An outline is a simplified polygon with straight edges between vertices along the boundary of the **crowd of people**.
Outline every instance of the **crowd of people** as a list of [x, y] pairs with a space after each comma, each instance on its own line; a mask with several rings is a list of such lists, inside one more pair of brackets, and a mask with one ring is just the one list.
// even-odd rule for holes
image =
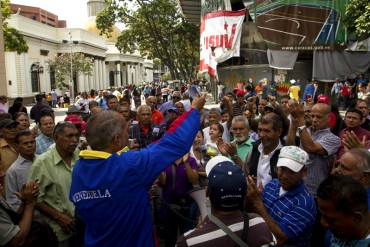
[[[210, 109], [204, 108], [206, 95], [191, 96], [189, 90], [195, 85], [184, 85], [175, 89], [164, 83], [147, 83], [139, 87], [131, 86], [80, 93], [68, 107], [64, 121], [56, 122], [53, 107], [62, 107], [59, 96], [50, 93], [51, 102], [41, 94], [35, 96], [36, 102], [29, 114], [19, 98], [7, 109], [7, 96], [0, 96], [0, 246], [22, 246], [27, 240], [33, 218], [40, 218], [53, 228], [60, 246], [248, 246], [369, 246], [370, 242], [370, 114], [370, 99], [366, 95], [367, 81], [362, 77], [351, 86], [356, 89], [356, 97], [346, 100], [343, 95], [345, 114], [343, 120], [339, 112], [337, 102], [330, 104], [329, 96], [317, 93], [317, 82], [308, 80], [304, 92], [300, 92], [297, 81], [293, 80], [287, 95], [279, 96], [271, 83], [265, 87], [262, 81], [255, 86], [251, 83], [239, 82], [233, 90], [225, 93], [226, 87], [219, 83], [218, 106]], [[210, 201], [208, 216], [201, 215], [203, 205], [198, 204], [190, 194], [200, 189]], [[334, 84], [331, 92], [343, 94], [345, 85]], [[16, 222], [10, 216], [10, 211], [17, 211], [22, 218]], [[36, 122], [35, 128], [30, 128], [30, 118]]]

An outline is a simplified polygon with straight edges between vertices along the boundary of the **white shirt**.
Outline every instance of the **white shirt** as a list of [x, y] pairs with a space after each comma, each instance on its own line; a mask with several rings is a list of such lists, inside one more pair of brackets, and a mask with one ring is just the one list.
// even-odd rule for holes
[[275, 149], [270, 153], [266, 155], [265, 155], [263, 151], [264, 147], [263, 148], [262, 142], [258, 147], [258, 149], [261, 155], [260, 156], [257, 169], [257, 186], [261, 181], [263, 186], [263, 187], [269, 182], [272, 180], [270, 168], [270, 160], [273, 155], [277, 149], [281, 149], [283, 146], [279, 139], [279, 143]]

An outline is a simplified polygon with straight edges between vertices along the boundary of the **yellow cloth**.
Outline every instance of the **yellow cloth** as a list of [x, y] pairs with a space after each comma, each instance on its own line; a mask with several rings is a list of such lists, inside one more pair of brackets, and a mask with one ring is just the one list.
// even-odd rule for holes
[[[113, 154], [102, 151], [86, 150], [82, 150], [79, 155], [81, 158], [88, 159], [106, 159], [110, 157]], [[127, 146], [121, 150], [116, 153], [118, 154], [122, 154], [120, 153], [126, 152], [129, 150]]]

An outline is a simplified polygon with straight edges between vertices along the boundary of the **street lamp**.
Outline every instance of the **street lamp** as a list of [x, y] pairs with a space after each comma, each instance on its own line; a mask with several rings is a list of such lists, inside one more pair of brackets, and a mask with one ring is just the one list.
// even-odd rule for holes
[[33, 63], [32, 69], [31, 67], [32, 72], [37, 73], [38, 86], [38, 90], [40, 93], [41, 94], [40, 76], [40, 72], [42, 74], [44, 72], [44, 68], [42, 65], [41, 67], [39, 62], [34, 62], [36, 63]]
[[73, 44], [78, 44], [78, 41], [72, 41], [72, 38], [71, 31], [69, 31], [70, 38], [69, 42], [68, 40], [63, 40], [62, 39], [63, 43], [69, 43], [70, 47], [70, 82], [69, 86], [70, 98], [70, 103], [73, 104], [74, 102], [74, 91], [73, 74]]

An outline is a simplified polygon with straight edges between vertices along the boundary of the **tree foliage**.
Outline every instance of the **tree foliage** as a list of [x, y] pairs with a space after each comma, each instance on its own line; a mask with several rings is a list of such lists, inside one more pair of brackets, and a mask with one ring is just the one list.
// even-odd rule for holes
[[179, 10], [177, 1], [173, 0], [107, 0], [108, 6], [97, 15], [97, 26], [104, 34], [108, 35], [113, 29], [114, 23], [119, 22], [124, 23], [126, 27], [122, 32], [116, 45], [121, 52], [128, 52], [132, 53], [138, 49], [142, 55], [151, 58], [158, 58], [170, 69], [171, 79], [188, 79], [194, 76], [199, 58], [199, 26], [185, 21]]
[[355, 34], [361, 38], [365, 38], [369, 37], [370, 33], [370, 21], [369, 23], [370, 15], [370, 1], [349, 0], [347, 5], [346, 8], [346, 14], [344, 20], [343, 20], [348, 32], [354, 32]]
[[[50, 72], [54, 70], [56, 83], [58, 88], [68, 88], [70, 84], [65, 82], [66, 77], [71, 78], [71, 58], [69, 53], [64, 53], [59, 56], [55, 56], [55, 57], [47, 61], [47, 70]], [[92, 58], [88, 57], [81, 53], [72, 53], [72, 66], [73, 74], [81, 75], [79, 74], [87, 75], [91, 75], [94, 63]]]
[[16, 52], [19, 54], [22, 53], [26, 53], [28, 50], [28, 46], [22, 34], [17, 30], [12, 27], [9, 26], [6, 20], [7, 19], [11, 16], [12, 12], [9, 6], [9, 4], [10, 0], [1, 0], [1, 8], [3, 20], [3, 25], [4, 43], [4, 47], [5, 51]]

